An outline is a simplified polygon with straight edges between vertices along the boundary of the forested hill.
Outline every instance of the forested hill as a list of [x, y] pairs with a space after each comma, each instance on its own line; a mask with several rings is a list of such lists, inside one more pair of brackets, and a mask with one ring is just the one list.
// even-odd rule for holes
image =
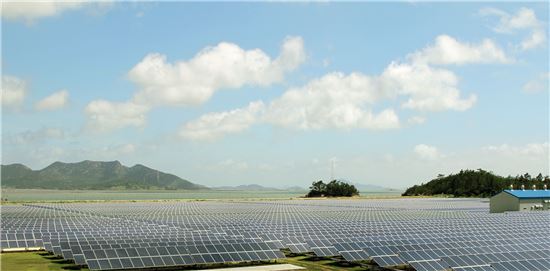
[[42, 189], [89, 189], [93, 190], [104, 189], [187, 189], [191, 190], [198, 189], [207, 189], [207, 188], [190, 182], [174, 175], [161, 172], [139, 164], [128, 168], [117, 161], [104, 162], [98, 161], [86, 161], [71, 163], [56, 162], [40, 170], [33, 170], [21, 164], [2, 165], [1, 169], [2, 187]]
[[490, 172], [480, 169], [477, 170], [461, 170], [459, 173], [446, 176], [440, 175], [436, 178], [424, 184], [414, 186], [407, 189], [402, 195], [405, 196], [412, 196], [427, 195], [427, 196], [444, 194], [459, 197], [487, 197], [492, 196], [513, 185], [515, 189], [520, 189], [521, 185], [525, 185], [525, 189], [532, 189], [532, 185], [536, 185], [537, 189], [541, 189], [545, 183], [550, 189], [550, 179], [548, 176], [544, 177], [540, 174], [535, 177], [533, 177], [528, 174], [504, 177], [496, 175]]

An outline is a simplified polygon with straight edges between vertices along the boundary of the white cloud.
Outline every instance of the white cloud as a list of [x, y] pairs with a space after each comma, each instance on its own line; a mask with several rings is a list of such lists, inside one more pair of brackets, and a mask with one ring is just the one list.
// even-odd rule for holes
[[426, 120], [426, 118], [419, 116], [414, 116], [410, 117], [407, 121], [408, 123], [412, 125], [423, 124]]
[[16, 77], [7, 75], [2, 75], [2, 84], [1, 103], [3, 108], [15, 109], [22, 105], [26, 97], [27, 93], [27, 83], [23, 80]]
[[146, 114], [150, 109], [149, 107], [137, 104], [131, 102], [115, 103], [103, 100], [96, 100], [89, 103], [85, 108], [85, 112], [88, 117], [87, 128], [89, 130], [97, 132], [106, 132], [129, 126], [140, 127], [144, 126], [146, 121]]
[[515, 156], [519, 155], [530, 156], [541, 156], [548, 158], [549, 149], [549, 145], [548, 141], [543, 143], [531, 143], [521, 146], [516, 146], [505, 144], [494, 146], [494, 145], [483, 147], [485, 151], [497, 153], [501, 155]]
[[10, 144], [28, 144], [39, 143], [47, 140], [54, 139], [61, 139], [65, 138], [65, 132], [61, 129], [57, 128], [46, 127], [36, 130], [30, 130], [19, 133], [12, 135], [6, 135], [6, 141]]
[[[260, 49], [244, 50], [235, 44], [223, 42], [213, 47], [205, 48], [190, 60], [168, 63], [165, 56], [157, 53], [149, 54], [128, 73], [129, 79], [138, 85], [140, 89], [131, 100], [123, 103], [117, 103], [101, 100], [93, 101], [87, 106], [86, 110], [91, 126], [100, 131], [108, 131], [129, 126], [143, 126], [145, 122], [145, 115], [156, 106], [180, 106], [199, 105], [210, 99], [215, 92], [222, 89], [239, 88], [245, 85], [260, 86], [266, 86], [283, 81], [285, 73], [295, 69], [306, 60], [302, 37], [288, 37], [283, 42], [280, 55], [273, 60]], [[200, 133], [210, 134], [225, 133], [237, 128], [226, 127], [215, 131], [208, 131], [206, 122], [211, 122], [218, 118], [225, 118], [230, 112], [217, 114], [212, 113], [200, 121], [191, 123], [194, 127], [206, 129]], [[184, 137], [197, 139], [204, 137], [196, 133], [192, 133], [184, 129]], [[238, 111], [231, 114], [238, 114]]]
[[534, 30], [533, 30], [530, 36], [522, 41], [521, 43], [521, 47], [524, 51], [525, 50], [536, 48], [545, 44], [547, 38], [546, 36], [546, 32], [542, 29], [536, 29]]
[[526, 92], [530, 93], [534, 93], [542, 91], [548, 91], [549, 89], [549, 85], [550, 73], [546, 72], [548, 73], [542, 73], [534, 79], [531, 80], [525, 84], [524, 85], [522, 89]]
[[484, 40], [478, 44], [474, 44], [461, 42], [450, 36], [446, 35], [441, 35], [436, 38], [435, 43], [421, 50], [409, 55], [408, 58], [414, 63], [441, 65], [447, 65], [451, 64], [460, 65], [474, 63], [508, 63], [512, 61], [494, 42], [489, 39]]
[[35, 108], [38, 110], [46, 110], [50, 111], [60, 109], [64, 107], [67, 103], [69, 98], [69, 94], [67, 90], [61, 90], [59, 91], [54, 93], [41, 100], [37, 103], [36, 102]]
[[538, 27], [540, 23], [536, 17], [536, 15], [533, 10], [527, 8], [521, 7], [515, 15], [510, 14], [502, 10], [494, 8], [484, 8], [479, 11], [480, 15], [485, 16], [495, 16], [499, 17], [499, 24], [492, 28], [494, 31], [504, 33], [509, 33], [517, 29], [522, 29]]
[[[388, 100], [399, 101], [405, 100], [401, 103], [401, 108], [424, 111], [442, 111], [449, 110], [464, 111], [473, 106], [477, 100], [477, 96], [473, 94], [463, 98], [458, 87], [459, 80], [454, 73], [446, 69], [433, 67], [428, 64], [433, 62], [412, 61], [414, 63], [402, 63], [392, 62], [379, 76], [370, 76], [355, 72], [348, 75], [337, 72], [330, 73], [312, 80], [300, 87], [291, 87], [280, 96], [269, 103], [261, 117], [246, 123], [246, 128], [257, 122], [267, 123], [286, 128], [302, 130], [341, 129], [363, 129], [378, 130], [395, 129], [400, 127], [400, 120], [395, 110], [390, 107], [376, 113], [371, 109], [380, 102]], [[226, 116], [228, 112], [208, 114], [186, 125], [184, 131], [187, 138], [218, 138], [225, 133], [214, 133], [216, 136], [204, 136], [211, 134], [212, 127], [218, 127], [216, 120]], [[408, 122], [422, 123], [424, 119], [417, 116]], [[475, 62], [472, 57], [462, 59], [460, 63], [471, 63]], [[438, 55], [445, 59], [445, 54], [452, 53], [452, 50], [444, 50]], [[246, 129], [232, 129], [232, 134]], [[198, 130], [195, 134], [192, 129]]]
[[381, 84], [386, 88], [386, 92], [409, 96], [408, 100], [401, 105], [405, 108], [426, 111], [435, 111], [452, 110], [463, 111], [468, 109], [474, 105], [477, 100], [476, 95], [472, 94], [464, 99], [460, 97], [460, 91], [458, 88], [458, 79], [454, 73], [448, 70], [439, 68], [435, 68], [422, 64], [394, 63], [388, 66], [381, 76]]
[[523, 50], [533, 49], [545, 45], [547, 37], [544, 27], [545, 24], [537, 19], [535, 12], [531, 9], [522, 7], [514, 15], [501, 10], [493, 8], [485, 8], [480, 10], [480, 14], [483, 16], [496, 16], [500, 19], [498, 24], [492, 29], [495, 31], [501, 33], [514, 33], [515, 31], [522, 30], [530, 31], [529, 36], [525, 38], [520, 44], [520, 48]]
[[67, 11], [80, 9], [89, 6], [93, 6], [101, 10], [111, 6], [111, 1], [95, 1], [95, 2], [83, 0], [62, 1], [40, 0], [35, 1], [2, 1], [2, 18], [12, 21], [22, 21], [28, 24], [32, 24], [36, 20], [48, 17], [57, 16]]
[[134, 101], [141, 104], [160, 105], [199, 105], [209, 100], [214, 93], [221, 89], [230, 89], [239, 88], [245, 85], [266, 86], [282, 81], [286, 72], [296, 69], [305, 59], [303, 40], [299, 37], [290, 37], [284, 40], [279, 57], [273, 60], [260, 49], [244, 50], [235, 44], [224, 42], [212, 47], [205, 48], [189, 61], [181, 61], [169, 64], [165, 56], [157, 53], [149, 54], [129, 72], [129, 78], [140, 87], [140, 91], [134, 96]]
[[416, 155], [420, 158], [424, 160], [436, 160], [441, 157], [441, 155], [436, 147], [423, 144], [419, 144], [414, 147], [414, 151]]
[[264, 104], [260, 101], [256, 102], [252, 102], [246, 107], [223, 112], [214, 112], [206, 114], [184, 125], [180, 131], [180, 135], [186, 139], [195, 140], [212, 140], [220, 138], [227, 134], [232, 134], [241, 132], [247, 130], [252, 125], [257, 122], [259, 116], [264, 109]]
[[265, 120], [270, 123], [289, 128], [306, 130], [311, 129], [340, 128], [344, 129], [355, 128], [365, 128], [377, 130], [399, 128], [399, 120], [393, 109], [387, 109], [377, 114], [363, 108], [367, 104], [371, 104], [380, 99], [383, 94], [376, 87], [376, 81], [370, 77], [357, 73], [353, 73], [347, 76], [341, 73], [331, 73], [311, 81], [303, 87], [289, 89], [282, 96], [271, 103], [265, 115]]

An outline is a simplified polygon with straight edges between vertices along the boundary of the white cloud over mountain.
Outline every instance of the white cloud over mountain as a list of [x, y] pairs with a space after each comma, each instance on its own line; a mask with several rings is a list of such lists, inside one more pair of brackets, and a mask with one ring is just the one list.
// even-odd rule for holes
[[88, 118], [86, 128], [91, 131], [100, 132], [107, 132], [126, 127], [143, 127], [146, 122], [146, 115], [149, 111], [150, 107], [130, 102], [126, 102], [116, 103], [103, 100], [95, 100], [88, 104], [85, 109], [85, 113]]

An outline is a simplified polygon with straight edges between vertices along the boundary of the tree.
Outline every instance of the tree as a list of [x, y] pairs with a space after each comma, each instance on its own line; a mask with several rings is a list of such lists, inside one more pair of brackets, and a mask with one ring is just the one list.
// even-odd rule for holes
[[327, 184], [325, 184], [322, 180], [311, 183], [310, 190], [306, 197], [321, 197], [325, 196], [332, 197], [349, 197], [359, 195], [359, 191], [357, 190], [355, 186], [348, 183], [336, 180], [333, 180]]
[[426, 195], [436, 195], [440, 194], [451, 195], [457, 197], [490, 197], [500, 192], [505, 189], [509, 189], [510, 185], [517, 189], [524, 185], [526, 189], [530, 189], [534, 184], [537, 187], [542, 188], [545, 182], [549, 181], [548, 177], [544, 178], [541, 173], [534, 178], [527, 173], [522, 175], [504, 177], [496, 175], [492, 172], [481, 169], [475, 170], [462, 170], [456, 174], [451, 174], [445, 177], [438, 176], [431, 181], [410, 187], [403, 194], [403, 196]]
[[318, 180], [320, 181], [315, 182], [314, 181], [310, 187], [310, 191], [307, 196], [308, 197], [318, 197], [323, 196], [326, 191], [326, 185], [322, 180]]

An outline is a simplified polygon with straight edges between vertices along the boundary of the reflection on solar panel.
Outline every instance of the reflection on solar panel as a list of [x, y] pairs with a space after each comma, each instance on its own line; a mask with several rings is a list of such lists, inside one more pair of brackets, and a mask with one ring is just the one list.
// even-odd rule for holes
[[108, 203], [78, 204], [38, 204], [2, 206], [0, 245], [2, 249], [40, 247], [94, 270], [182, 266], [217, 263], [269, 261], [284, 258], [283, 248], [295, 253], [312, 253], [320, 257], [340, 256], [351, 262], [368, 262], [384, 267], [406, 265], [418, 271], [443, 270], [483, 271], [516, 270], [550, 270], [550, 215], [547, 211], [488, 214], [488, 203], [473, 199], [383, 199], [377, 200], [310, 200], [223, 202]]

